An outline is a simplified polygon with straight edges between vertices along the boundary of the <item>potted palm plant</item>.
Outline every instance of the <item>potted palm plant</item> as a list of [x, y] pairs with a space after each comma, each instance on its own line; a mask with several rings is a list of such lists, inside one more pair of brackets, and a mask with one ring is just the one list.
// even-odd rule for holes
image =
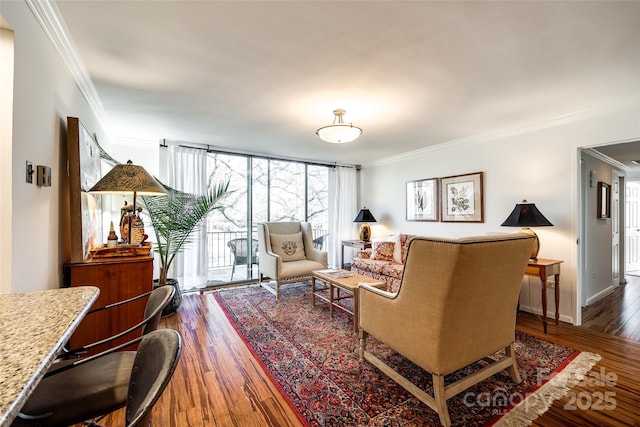
[[152, 224], [156, 239], [155, 249], [160, 261], [160, 272], [157, 286], [172, 284], [176, 289], [174, 300], [163, 310], [163, 315], [172, 314], [181, 305], [182, 297], [177, 280], [168, 278], [168, 271], [175, 257], [186, 245], [192, 241], [193, 233], [197, 226], [213, 211], [222, 208], [220, 201], [228, 192], [229, 181], [216, 184], [211, 184], [205, 194], [199, 195], [178, 191], [163, 184], [167, 192], [167, 196], [146, 196], [142, 197]]

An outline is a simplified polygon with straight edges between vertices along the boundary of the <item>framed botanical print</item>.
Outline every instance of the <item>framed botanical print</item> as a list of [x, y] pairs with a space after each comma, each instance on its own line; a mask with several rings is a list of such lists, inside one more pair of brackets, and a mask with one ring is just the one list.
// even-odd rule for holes
[[438, 183], [438, 178], [425, 179], [406, 182], [406, 217], [407, 221], [438, 221], [439, 212]]
[[441, 210], [441, 222], [484, 222], [483, 205], [483, 171], [469, 174], [452, 176], [440, 178]]

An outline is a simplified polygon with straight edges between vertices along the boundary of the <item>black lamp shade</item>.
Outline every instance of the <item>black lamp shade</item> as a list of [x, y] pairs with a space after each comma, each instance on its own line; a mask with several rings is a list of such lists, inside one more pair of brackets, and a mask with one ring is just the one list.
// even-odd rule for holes
[[362, 223], [377, 222], [375, 218], [372, 214], [369, 209], [365, 208], [362, 208], [356, 217], [353, 222], [360, 223]]
[[553, 225], [537, 208], [534, 203], [528, 203], [524, 200], [522, 204], [517, 204], [506, 220], [501, 224], [502, 226], [523, 227], [528, 227], [551, 226]]

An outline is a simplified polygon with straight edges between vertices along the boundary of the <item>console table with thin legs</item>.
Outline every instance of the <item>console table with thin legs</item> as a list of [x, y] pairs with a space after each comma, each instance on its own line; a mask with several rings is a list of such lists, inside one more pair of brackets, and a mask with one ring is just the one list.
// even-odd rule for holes
[[530, 260], [524, 274], [528, 276], [538, 277], [541, 282], [542, 314], [544, 333], [547, 334], [547, 304], [546, 281], [549, 276], [554, 276], [555, 316], [555, 324], [559, 325], [559, 301], [560, 269], [560, 265], [563, 261], [559, 260], [545, 259], [539, 258], [534, 260]]

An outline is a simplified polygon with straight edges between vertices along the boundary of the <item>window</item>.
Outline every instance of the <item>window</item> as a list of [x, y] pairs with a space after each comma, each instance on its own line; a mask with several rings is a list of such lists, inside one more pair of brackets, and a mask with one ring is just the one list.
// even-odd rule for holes
[[327, 250], [325, 242], [328, 231], [328, 192], [329, 166], [292, 161], [223, 153], [208, 153], [208, 173], [214, 181], [230, 179], [230, 194], [226, 197], [223, 209], [215, 212], [208, 218], [207, 229], [209, 260], [209, 285], [213, 285], [258, 279], [258, 270], [256, 262], [257, 238], [255, 232], [255, 224], [268, 221], [307, 221], [312, 223], [315, 247]]

